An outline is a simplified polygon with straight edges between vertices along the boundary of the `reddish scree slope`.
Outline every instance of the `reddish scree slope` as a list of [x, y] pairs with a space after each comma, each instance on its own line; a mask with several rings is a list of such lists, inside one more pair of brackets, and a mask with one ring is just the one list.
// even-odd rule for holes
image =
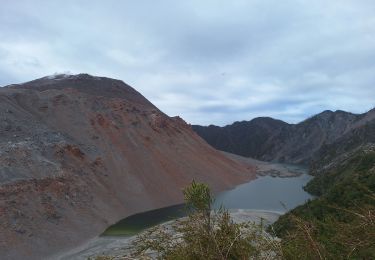
[[181, 189], [194, 179], [209, 183], [214, 191], [222, 190], [251, 179], [255, 178], [254, 169], [231, 160], [212, 148], [192, 131], [190, 126], [178, 117], [170, 118], [160, 111], [136, 91], [121, 81], [81, 74], [73, 76], [64, 75], [44, 78], [23, 84], [0, 88], [0, 253], [6, 259], [39, 259], [72, 247], [100, 233], [109, 225], [131, 214], [182, 202]]

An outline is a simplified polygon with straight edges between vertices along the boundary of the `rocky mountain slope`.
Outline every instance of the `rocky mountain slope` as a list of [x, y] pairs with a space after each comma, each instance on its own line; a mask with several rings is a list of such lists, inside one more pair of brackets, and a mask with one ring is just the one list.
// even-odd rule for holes
[[234, 124], [222, 127], [211, 125], [206, 127], [197, 125], [193, 125], [193, 130], [198, 134], [216, 149], [232, 153], [248, 157], [259, 158], [263, 156], [265, 151], [261, 148], [266, 145], [268, 140], [274, 135], [277, 135], [285, 127], [289, 125], [282, 121], [264, 117], [262, 118], [256, 118], [250, 121], [235, 122]]
[[131, 214], [182, 202], [181, 189], [193, 179], [209, 183], [215, 191], [222, 190], [255, 177], [254, 168], [234, 161], [212, 148], [204, 141], [179, 117], [168, 117], [132, 88], [121, 81], [84, 74], [74, 75], [56, 75], [21, 84], [0, 88], [0, 251], [2, 259], [40, 259], [76, 245], [99, 234], [109, 225]]
[[[352, 148], [370, 142], [374, 137], [373, 132], [363, 128], [371, 128], [371, 124], [375, 124], [375, 109], [366, 113], [358, 115], [342, 111], [325, 111], [306, 120], [297, 124], [288, 124], [279, 120], [268, 118], [257, 118], [250, 121], [237, 122], [233, 124], [224, 127], [210, 126], [206, 127], [198, 126], [192, 126], [195, 131], [210, 144], [216, 148], [221, 150], [255, 158], [262, 160], [295, 163], [308, 164], [314, 160], [320, 160], [319, 158], [330, 145], [341, 143], [345, 146], [350, 139]], [[355, 141], [351, 138], [356, 135]]]
[[341, 164], [360, 150], [367, 150], [369, 146], [373, 146], [375, 143], [375, 110], [372, 110], [367, 113], [360, 115], [359, 118], [351, 128], [333, 142], [323, 145], [310, 163], [311, 173], [315, 174], [315, 175], [326, 171]]

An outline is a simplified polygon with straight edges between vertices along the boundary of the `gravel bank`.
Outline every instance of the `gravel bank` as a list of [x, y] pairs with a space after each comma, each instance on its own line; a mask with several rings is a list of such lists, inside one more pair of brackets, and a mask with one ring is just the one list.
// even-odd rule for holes
[[[129, 237], [97, 237], [88, 241], [87, 243], [65, 253], [61, 255], [54, 257], [50, 259], [67, 260], [86, 260], [90, 257], [94, 257], [102, 255], [108, 255], [116, 257], [115, 259], [132, 259], [130, 258], [122, 257], [129, 254], [131, 250], [131, 243], [135, 238], [137, 236], [133, 236]], [[238, 223], [243, 222], [249, 221], [253, 222], [258, 223], [263, 219], [269, 224], [275, 222], [282, 213], [283, 212], [239, 209], [240, 210], [231, 210], [230, 213], [234, 221]], [[170, 225], [172, 221], [162, 224], [163, 225]]]

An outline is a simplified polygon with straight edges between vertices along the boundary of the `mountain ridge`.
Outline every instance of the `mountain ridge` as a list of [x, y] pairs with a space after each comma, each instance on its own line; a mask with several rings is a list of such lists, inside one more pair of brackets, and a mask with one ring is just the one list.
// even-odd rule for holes
[[[333, 143], [341, 137], [358, 128], [360, 128], [364, 125], [375, 120], [375, 110], [373, 109], [366, 113], [360, 114], [355, 114], [339, 110], [334, 111], [326, 110], [318, 114], [308, 118], [297, 124], [289, 124], [280, 120], [262, 117], [253, 119], [249, 121], [234, 122], [233, 124], [222, 127], [214, 126], [205, 127], [197, 125], [193, 125], [193, 130], [214, 147], [221, 150], [266, 161], [272, 161], [293, 163], [308, 164], [319, 154], [322, 147]], [[251, 146], [255, 144], [256, 148]]]

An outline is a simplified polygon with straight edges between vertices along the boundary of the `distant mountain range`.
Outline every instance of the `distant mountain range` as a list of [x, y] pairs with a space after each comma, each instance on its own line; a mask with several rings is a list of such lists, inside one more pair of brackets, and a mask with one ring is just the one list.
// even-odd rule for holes
[[216, 149], [262, 160], [313, 165], [315, 161], [319, 161], [319, 165], [324, 160], [331, 161], [336, 157], [368, 143], [375, 142], [375, 108], [363, 114], [355, 114], [339, 110], [334, 112], [328, 110], [309, 118], [298, 124], [289, 124], [285, 122], [271, 118], [265, 117], [256, 118], [250, 121], [235, 122], [233, 124], [222, 127], [212, 125], [208, 126], [193, 125], [193, 130]]

